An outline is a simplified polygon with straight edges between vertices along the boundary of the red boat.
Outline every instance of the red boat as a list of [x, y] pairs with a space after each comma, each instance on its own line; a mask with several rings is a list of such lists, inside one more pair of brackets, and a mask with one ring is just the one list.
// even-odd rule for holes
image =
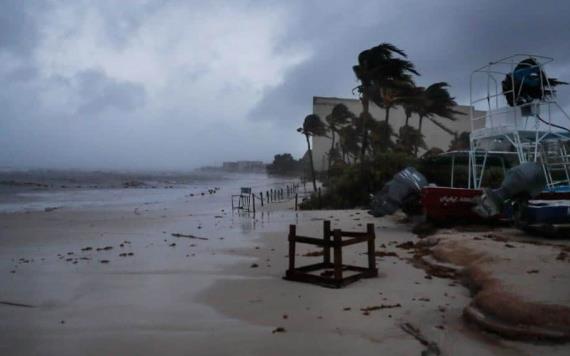
[[[552, 61], [551, 58], [533, 55], [514, 55], [488, 64], [472, 72], [470, 83], [471, 127], [469, 151], [445, 153], [451, 164], [450, 187], [428, 186], [423, 188], [421, 200], [427, 217], [431, 220], [442, 222], [458, 220], [465, 221], [479, 221], [484, 219], [473, 211], [476, 199], [483, 194], [482, 183], [488, 181], [488, 174], [492, 165], [496, 173], [498, 167], [505, 175], [508, 168], [528, 162], [540, 163], [546, 179], [546, 188], [535, 200], [570, 200], [570, 117], [557, 102], [553, 82], [545, 74], [544, 65]], [[463, 187], [457, 187], [455, 167], [459, 161], [463, 165], [467, 164], [467, 181], [462, 183]]]
[[[429, 220], [442, 223], [456, 221], [464, 221], [475, 222], [484, 220], [472, 210], [475, 204], [475, 198], [479, 197], [483, 191], [482, 189], [454, 188], [446, 187], [434, 187], [430, 186], [422, 189], [421, 201], [425, 211], [426, 216]], [[570, 192], [542, 192], [535, 200], [570, 200]], [[501, 217], [497, 215], [497, 220]]]

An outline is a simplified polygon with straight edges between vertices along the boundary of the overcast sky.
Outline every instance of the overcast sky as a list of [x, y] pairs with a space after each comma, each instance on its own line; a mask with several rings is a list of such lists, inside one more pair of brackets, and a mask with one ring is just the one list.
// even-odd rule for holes
[[[390, 42], [405, 50], [422, 75], [417, 81], [420, 86], [446, 80], [459, 103], [468, 104], [469, 71], [492, 60], [518, 52], [527, 52], [555, 57], [550, 74], [570, 81], [570, 46], [569, 1], [401, 1], [306, 1], [258, 1], [76, 0], [62, 1], [0, 0], [0, 168], [68, 168], [185, 169], [226, 160], [255, 159], [270, 161], [275, 153], [288, 152], [300, 157], [305, 148], [305, 141], [295, 130], [312, 109], [312, 96], [352, 97], [351, 89], [357, 84], [351, 69], [359, 52], [382, 42]], [[558, 96], [567, 106], [570, 90], [562, 87]]]

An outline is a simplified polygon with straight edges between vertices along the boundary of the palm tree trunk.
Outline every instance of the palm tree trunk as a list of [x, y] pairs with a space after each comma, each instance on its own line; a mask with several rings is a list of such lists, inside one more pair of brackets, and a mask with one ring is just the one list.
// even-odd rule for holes
[[[421, 133], [423, 118], [424, 117], [420, 115], [419, 118], [418, 131]], [[417, 158], [418, 152], [418, 145], [416, 145], [414, 151], [414, 156], [416, 156]]]
[[313, 157], [310, 142], [309, 135], [306, 135], [305, 134], [308, 147], [309, 158], [310, 162], [310, 166], [314, 191], [315, 193], [317, 190], [316, 183], [315, 168], [314, 170]]
[[388, 125], [389, 121], [390, 108], [389, 106], [384, 110], [386, 110], [385, 117], [385, 121]]
[[328, 164], [328, 171], [330, 171], [332, 160], [332, 154], [334, 149], [335, 143], [335, 134], [334, 130], [331, 129], [332, 139], [331, 147], [329, 151]]
[[405, 127], [408, 127], [409, 125], [409, 121], [410, 115], [406, 115], [405, 123]]
[[364, 161], [367, 148], [367, 137], [366, 118], [368, 117], [369, 109], [369, 101], [367, 91], [367, 89], [365, 88], [361, 99], [363, 107], [363, 112], [362, 119], [363, 117], [362, 126], [362, 142], [360, 155], [361, 160], [361, 164], [363, 167], [365, 159]]

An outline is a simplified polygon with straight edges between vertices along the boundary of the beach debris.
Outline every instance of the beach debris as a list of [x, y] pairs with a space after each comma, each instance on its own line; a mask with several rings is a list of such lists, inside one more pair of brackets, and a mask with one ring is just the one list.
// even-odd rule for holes
[[175, 247], [176, 245], [176, 243], [173, 243], [169, 244], [169, 247]]
[[90, 247], [84, 247], [86, 248], [82, 248], [81, 251], [90, 251], [94, 248]]
[[438, 230], [437, 226], [429, 221], [424, 221], [426, 222], [421, 222], [415, 225], [412, 229], [412, 233], [416, 234], [420, 238], [424, 238], [431, 235], [435, 234]]
[[107, 264], [111, 261], [107, 260], [100, 260], [99, 262], [103, 264]]
[[401, 243], [395, 246], [398, 248], [405, 249], [413, 249], [415, 245], [413, 241], [406, 241], [408, 242]]
[[422, 356], [437, 356], [441, 355], [441, 351], [436, 343], [428, 340], [421, 332], [418, 328], [409, 323], [405, 323], [401, 325], [401, 329], [405, 332], [412, 336], [417, 340], [423, 345], [427, 347], [426, 350], [422, 351]]
[[400, 308], [401, 306], [400, 302], [396, 304], [384, 304], [372, 306], [365, 307], [360, 309], [362, 312], [367, 313], [373, 311], [385, 309]]
[[208, 240], [208, 238], [195, 236], [196, 235], [186, 234], [176, 233], [172, 233], [171, 236], [179, 238], [181, 237], [193, 239], [206, 240]]
[[14, 302], [6, 301], [0, 301], [0, 304], [10, 306], [20, 307], [31, 308], [35, 308], [36, 306], [28, 304]]
[[47, 207], [43, 210], [46, 212], [49, 212], [54, 211], [61, 208], [62, 207]]
[[273, 334], [277, 333], [281, 333], [286, 332], [286, 329], [283, 327], [279, 327], [275, 328], [272, 332]]
[[132, 180], [131, 180], [123, 183], [123, 188], [132, 188], [141, 187], [145, 185], [145, 183], [140, 181]]
[[388, 252], [380, 251], [376, 251], [375, 254], [375, 256], [380, 257], [394, 257], [399, 258], [399, 256], [394, 252]]
[[343, 311], [349, 311], [353, 308], [349, 307], [345, 307], [344, 306]]
[[257, 268], [258, 266], [258, 264], [254, 263], [249, 267], [252, 268]]
[[284, 319], [288, 319], [288, 315], [287, 314], [283, 314], [282, 317]]
[[114, 248], [111, 246], [106, 246], [102, 248], [97, 248], [96, 251], [106, 251], [111, 250]]

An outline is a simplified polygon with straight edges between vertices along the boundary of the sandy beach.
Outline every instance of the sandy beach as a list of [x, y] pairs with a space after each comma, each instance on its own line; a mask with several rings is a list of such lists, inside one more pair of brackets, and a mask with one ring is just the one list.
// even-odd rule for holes
[[[229, 184], [215, 194], [189, 194], [187, 189], [168, 191], [175, 199], [160, 199], [151, 196], [148, 202], [126, 202], [122, 204], [75, 207], [0, 214], [0, 268], [2, 275], [0, 293], [0, 353], [7, 355], [95, 355], [108, 354], [151, 355], [162, 353], [177, 355], [270, 354], [373, 354], [418, 355], [427, 347], [402, 329], [403, 324], [413, 325], [429, 341], [437, 344], [443, 355], [497, 355], [569, 354], [568, 344], [511, 341], [466, 322], [463, 317], [464, 310], [472, 301], [472, 293], [457, 280], [433, 276], [412, 263], [413, 252], [401, 243], [421, 241], [411, 232], [412, 224], [401, 223], [402, 215], [378, 219], [361, 210], [324, 211], [294, 211], [291, 200], [266, 206], [254, 215], [232, 213], [228, 199], [235, 187]], [[377, 262], [380, 277], [359, 281], [340, 290], [282, 280], [287, 264], [287, 230], [289, 224], [297, 224], [298, 232], [311, 236], [320, 236], [324, 218], [330, 220], [333, 228], [364, 230], [366, 223], [374, 223], [377, 237], [375, 250], [386, 252]], [[546, 280], [540, 289], [550, 288], [555, 303], [568, 307], [568, 261], [561, 261], [563, 267], [548, 271], [540, 266], [541, 274], [550, 273], [557, 276], [555, 281]], [[344, 252], [348, 263], [365, 264], [364, 250], [356, 245]], [[302, 256], [315, 248], [299, 247], [298, 264], [315, 262], [319, 257]], [[525, 278], [536, 278], [537, 274], [526, 274], [527, 266], [516, 281], [524, 286]], [[541, 247], [514, 241], [509, 243], [528, 250]], [[176, 237], [171, 234], [191, 235], [196, 238]], [[537, 301], [546, 293], [535, 292]], [[506, 249], [516, 257], [515, 249]]]

